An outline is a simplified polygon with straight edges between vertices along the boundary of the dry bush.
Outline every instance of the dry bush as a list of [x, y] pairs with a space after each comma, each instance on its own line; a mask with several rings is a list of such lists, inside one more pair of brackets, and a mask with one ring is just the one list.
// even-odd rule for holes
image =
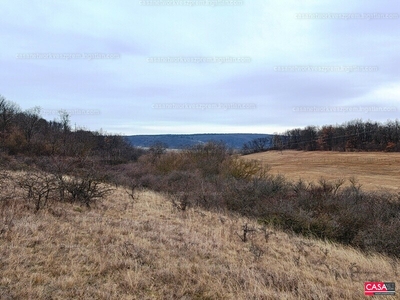
[[157, 173], [163, 174], [167, 174], [174, 171], [181, 171], [193, 169], [193, 164], [185, 153], [179, 152], [168, 152], [161, 155], [157, 156], [153, 163]]
[[204, 177], [210, 178], [219, 174], [220, 174], [221, 164], [232, 154], [230, 150], [222, 143], [209, 142], [203, 145], [199, 144], [185, 151], [185, 154], [194, 165], [196, 169], [200, 170]]
[[104, 184], [104, 179], [100, 178], [96, 174], [93, 170], [89, 170], [84, 173], [85, 174], [81, 173], [79, 177], [70, 177], [65, 183], [65, 188], [68, 192], [70, 196], [71, 201], [81, 203], [89, 207], [97, 201], [95, 200], [101, 199], [108, 195], [112, 190], [110, 187]]
[[95, 161], [79, 158], [46, 157], [35, 160], [29, 170], [21, 172], [17, 181], [19, 186], [24, 192], [24, 198], [28, 203], [33, 201], [36, 212], [45, 207], [52, 201], [53, 203], [66, 201], [79, 203], [89, 207], [99, 199], [103, 198], [110, 193], [111, 188], [105, 184], [106, 181], [100, 169], [96, 165]]
[[134, 163], [129, 163], [111, 166], [104, 166], [98, 173], [109, 183], [116, 186], [116, 187], [120, 186], [129, 187], [134, 183], [140, 188], [140, 184], [141, 178], [155, 172], [155, 168], [151, 167], [143, 162], [145, 156], [141, 156], [140, 162]]
[[104, 183], [107, 182], [107, 173], [104, 168], [102, 168], [99, 162], [92, 158], [86, 157], [70, 158], [56, 157], [52, 157], [50, 162], [47, 162], [48, 164], [47, 170], [56, 178], [57, 188], [59, 195], [59, 200], [62, 201], [66, 200], [72, 202], [77, 202], [85, 205], [89, 207], [96, 202], [96, 200], [103, 198], [109, 194], [112, 189]]
[[400, 241], [394, 238], [389, 239], [373, 238], [378, 227], [381, 232], [387, 231], [394, 235], [393, 226], [400, 216], [400, 203], [393, 195], [385, 193], [363, 193], [358, 186], [352, 186], [343, 189], [335, 188], [342, 185], [342, 181], [332, 182], [321, 181], [320, 186], [308, 185], [300, 181], [292, 185], [294, 196], [288, 199], [289, 206], [284, 207], [278, 214], [269, 212], [265, 212], [265, 219], [284, 228], [303, 234], [331, 240], [358, 247], [367, 251], [376, 251], [400, 257]]
[[67, 181], [69, 176], [73, 176], [77, 169], [79, 165], [82, 165], [82, 159], [77, 158], [73, 158], [58, 156], [53, 156], [49, 157], [41, 157], [37, 164], [40, 169], [45, 171], [53, 176], [56, 182], [58, 195], [58, 201], [64, 201], [68, 199], [66, 199], [67, 187]]
[[19, 175], [18, 182], [19, 187], [25, 192], [24, 199], [28, 202], [33, 202], [36, 212], [40, 209], [46, 206], [53, 195], [57, 188], [56, 179], [53, 175], [37, 170], [32, 171], [26, 171]]
[[269, 168], [264, 166], [259, 162], [255, 160], [245, 160], [239, 157], [235, 156], [231, 156], [223, 161], [221, 164], [221, 171], [222, 175], [228, 177], [232, 177], [236, 179], [243, 179], [248, 180], [254, 178], [264, 179], [268, 178], [268, 174]]
[[230, 180], [225, 182], [225, 184], [222, 196], [227, 209], [249, 216], [261, 217], [267, 215], [274, 215], [277, 209], [281, 209], [275, 203], [278, 198], [287, 193], [288, 185], [284, 178], [280, 176], [272, 176], [268, 179], [254, 179], [250, 181], [246, 180]]

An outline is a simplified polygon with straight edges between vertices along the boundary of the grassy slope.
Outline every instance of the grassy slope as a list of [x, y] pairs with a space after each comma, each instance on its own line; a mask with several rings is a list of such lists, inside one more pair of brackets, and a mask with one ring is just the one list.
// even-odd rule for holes
[[[35, 214], [15, 205], [13, 225], [4, 229], [0, 236], [0, 299], [228, 299], [363, 299], [363, 282], [367, 280], [399, 281], [400, 262], [378, 255], [366, 256], [353, 249], [324, 242], [292, 236], [269, 228], [264, 232], [256, 222], [241, 217], [195, 209], [179, 211], [162, 195], [147, 191], [139, 193], [134, 203], [122, 188], [90, 210], [67, 204], [59, 204]], [[250, 235], [248, 243], [243, 243], [237, 234], [245, 222], [258, 230]]]
[[319, 151], [311, 152], [295, 151], [289, 150], [281, 152], [279, 151], [272, 151], [244, 156], [247, 159], [256, 159], [271, 167], [271, 173], [276, 174], [283, 174], [289, 179], [296, 180], [300, 178], [304, 180], [316, 182], [321, 177], [328, 179], [335, 179], [342, 178], [347, 179], [353, 176], [357, 178], [362, 185], [362, 190], [375, 190], [382, 189], [392, 192], [400, 192], [400, 173], [398, 167], [400, 163], [400, 153], [364, 152], [326, 152]]

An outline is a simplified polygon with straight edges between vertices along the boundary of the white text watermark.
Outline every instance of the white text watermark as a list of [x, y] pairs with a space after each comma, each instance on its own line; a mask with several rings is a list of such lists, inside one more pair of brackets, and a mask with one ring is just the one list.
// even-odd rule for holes
[[301, 65], [296, 65], [292, 66], [278, 66], [274, 67], [274, 71], [279, 72], [321, 72], [325, 73], [334, 72], [344, 72], [348, 73], [355, 72], [375, 72], [379, 71], [379, 67], [377, 66], [359, 66], [355, 65], [349, 66], [321, 66]]
[[60, 115], [60, 113], [65, 113], [69, 115], [69, 116], [78, 115], [100, 115], [101, 113], [102, 112], [98, 109], [61, 109], [63, 110], [57, 109], [41, 109], [41, 115]]
[[371, 106], [296, 106], [298, 107], [293, 107], [293, 111], [295, 112], [308, 113], [335, 113], [360, 112], [364, 113], [373, 112], [397, 112], [397, 107], [391, 106], [393, 107]]
[[173, 6], [177, 7], [181, 6], [188, 7], [199, 7], [203, 6], [215, 7], [238, 6], [244, 6], [244, 0], [142, 0], [144, 1], [139, 1], [141, 6], [168, 6], [173, 7]]
[[201, 110], [220, 109], [224, 110], [237, 109], [235, 110], [242, 109], [256, 109], [257, 105], [254, 103], [156, 103], [152, 105], [153, 110], [154, 109], [180, 109], [197, 110]]
[[178, 63], [182, 64], [187, 63], [215, 63], [219, 64], [234, 63], [249, 63], [252, 61], [250, 57], [241, 57], [219, 56], [213, 56], [211, 57], [151, 57], [147, 59], [148, 64], [149, 63]]
[[116, 53], [18, 53], [16, 56], [17, 59], [23, 59], [30, 60], [28, 59], [53, 60], [64, 60], [81, 59], [85, 60], [106, 59], [120, 59], [121, 55]]
[[399, 19], [400, 15], [397, 13], [296, 13], [296, 19], [305, 20], [390, 20]]

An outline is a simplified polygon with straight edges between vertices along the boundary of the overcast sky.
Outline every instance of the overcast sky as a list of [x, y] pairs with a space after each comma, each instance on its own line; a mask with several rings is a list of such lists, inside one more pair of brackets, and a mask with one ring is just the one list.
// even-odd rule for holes
[[146, 1], [124, 0], [0, 0], [0, 94], [26, 109], [36, 106], [41, 106], [43, 117], [49, 120], [57, 119], [57, 111], [62, 108], [69, 112], [72, 123], [84, 128], [122, 134], [202, 133], [272, 133], [308, 125], [334, 124], [356, 119], [381, 121], [398, 118], [400, 107], [400, 4], [396, 1], [338, 0], [334, 1], [316, 0], [267, 1], [263, 0], [222, 1], [210, 0], [150, 0]]

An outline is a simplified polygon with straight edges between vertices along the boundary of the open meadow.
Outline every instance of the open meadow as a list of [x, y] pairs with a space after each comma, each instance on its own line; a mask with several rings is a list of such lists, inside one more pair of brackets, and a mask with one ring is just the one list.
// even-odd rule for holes
[[322, 177], [328, 180], [346, 179], [347, 183], [349, 178], [355, 177], [362, 186], [361, 188], [366, 191], [379, 190], [383, 190], [396, 193], [400, 191], [400, 153], [368, 152], [352, 152], [304, 151], [287, 150], [283, 151], [271, 151], [242, 156], [246, 159], [254, 159], [263, 163], [271, 167], [270, 173], [275, 174], [281, 174], [290, 180], [295, 180], [302, 179], [309, 182], [316, 182]]
[[[134, 201], [123, 188], [119, 188], [90, 209], [75, 204], [57, 203], [34, 213], [18, 201], [1, 209], [2, 227], [0, 233], [0, 299], [364, 299], [363, 288], [364, 281], [400, 281], [400, 265], [398, 260], [377, 254], [366, 255], [352, 248], [328, 242], [300, 237], [258, 224], [255, 220], [221, 212], [214, 212], [196, 208], [189, 208], [184, 211], [177, 209], [165, 195], [145, 190], [136, 192]], [[243, 242], [243, 227], [246, 223], [251, 230]]]

